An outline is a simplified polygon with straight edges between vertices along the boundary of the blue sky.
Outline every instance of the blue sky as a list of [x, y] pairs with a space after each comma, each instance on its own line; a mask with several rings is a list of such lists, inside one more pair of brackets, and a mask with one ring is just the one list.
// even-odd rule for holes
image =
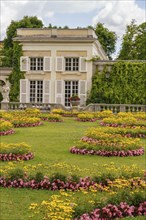
[[63, 26], [67, 25], [68, 26], [74, 28], [78, 26], [81, 27], [85, 27], [89, 25], [94, 25], [98, 22], [104, 23], [105, 26], [110, 30], [116, 32], [118, 36], [117, 49], [117, 54], [120, 45], [122, 36], [125, 30], [127, 24], [130, 24], [131, 20], [134, 19], [138, 22], [136, 23], [139, 24], [146, 21], [146, 4], [145, 0], [89, 0], [73, 0], [75, 1], [67, 0], [62, 1], [60, 0], [41, 0], [37, 1], [33, 0], [0, 0], [1, 8], [0, 6], [1, 14], [1, 40], [5, 37], [6, 29], [12, 20], [18, 20], [22, 19], [24, 15], [32, 16], [36, 16], [43, 21], [44, 25], [48, 26], [50, 22], [52, 25]]

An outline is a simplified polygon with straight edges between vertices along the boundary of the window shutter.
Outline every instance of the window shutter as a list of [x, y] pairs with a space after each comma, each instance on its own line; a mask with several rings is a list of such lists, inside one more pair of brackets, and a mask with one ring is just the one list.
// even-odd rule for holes
[[85, 80], [80, 80], [79, 83], [79, 89], [80, 103], [81, 107], [82, 106], [86, 105], [86, 101], [87, 91], [87, 81]]
[[81, 72], [87, 72], [87, 66], [86, 57], [80, 57], [79, 70]]
[[52, 58], [50, 57], [44, 57], [44, 71], [51, 71], [52, 67], [51, 69], [52, 65]]
[[64, 58], [62, 57], [56, 57], [56, 71], [61, 72], [65, 71], [64, 70]]
[[20, 82], [20, 102], [23, 103], [29, 103], [29, 83], [28, 79], [21, 79]]
[[29, 69], [29, 58], [27, 56], [24, 56], [20, 57], [20, 70], [23, 71], [28, 71]]
[[56, 80], [55, 85], [55, 102], [58, 104], [64, 104], [64, 102], [63, 99], [64, 101], [63, 94], [64, 96], [63, 85], [63, 80]]
[[51, 84], [50, 80], [44, 80], [43, 83], [43, 103], [50, 103], [51, 95]]

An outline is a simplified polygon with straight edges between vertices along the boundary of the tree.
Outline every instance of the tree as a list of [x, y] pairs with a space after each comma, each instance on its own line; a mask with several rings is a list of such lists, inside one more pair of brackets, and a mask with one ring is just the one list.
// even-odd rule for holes
[[13, 67], [13, 69], [11, 75], [9, 76], [9, 80], [11, 84], [10, 96], [10, 100], [12, 101], [16, 101], [18, 100], [19, 90], [19, 83], [20, 79], [24, 77], [22, 73], [20, 71], [20, 56], [22, 56], [22, 51], [21, 46], [17, 43], [13, 43], [13, 39], [16, 35], [17, 28], [42, 28], [43, 26], [43, 24], [41, 20], [40, 20], [35, 16], [30, 17], [26, 16], [24, 16], [24, 18], [22, 20], [18, 21], [12, 21], [10, 25], [8, 26], [6, 34], [6, 38], [4, 40], [4, 45], [3, 52], [4, 56], [3, 63], [4, 66]]
[[146, 22], [142, 23], [142, 24], [138, 26], [137, 35], [135, 39], [135, 43], [137, 52], [136, 56], [137, 54], [136, 59], [139, 60], [146, 60]]
[[137, 24], [136, 26], [136, 21], [134, 20], [132, 20], [130, 25], [127, 25], [126, 30], [126, 32], [123, 38], [121, 49], [119, 54], [118, 59], [123, 60], [145, 60], [146, 58], [146, 22], [143, 23], [138, 26]]
[[[116, 52], [115, 51], [115, 47], [117, 39], [117, 36], [115, 32], [109, 31], [110, 30], [103, 26], [105, 25], [103, 24], [99, 22], [99, 24], [98, 22], [95, 28], [95, 32], [98, 38], [98, 39], [107, 55], [109, 58], [110, 60], [111, 58], [112, 53]], [[90, 28], [92, 27], [90, 26], [89, 26]]]

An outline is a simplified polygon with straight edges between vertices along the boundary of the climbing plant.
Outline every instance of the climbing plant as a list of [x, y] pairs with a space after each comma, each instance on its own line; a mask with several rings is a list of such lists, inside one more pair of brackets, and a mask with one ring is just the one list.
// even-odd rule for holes
[[35, 16], [27, 17], [29, 16], [24, 16], [21, 20], [17, 21], [11, 21], [11, 22], [7, 29], [6, 33], [6, 37], [4, 40], [3, 44], [3, 48], [2, 52], [4, 57], [2, 60], [2, 64], [3, 66], [12, 67], [13, 69], [11, 74], [9, 78], [9, 80], [11, 84], [10, 97], [10, 101], [19, 101], [19, 84], [20, 79], [24, 78], [23, 74], [20, 71], [20, 56], [22, 56], [22, 48], [19, 44], [14, 41], [13, 40], [14, 37], [16, 37], [18, 28], [41, 28], [44, 26], [43, 25], [42, 21]]
[[24, 78], [24, 74], [20, 71], [20, 58], [22, 55], [22, 46], [15, 42], [14, 44], [13, 42], [13, 57], [12, 55], [13, 68], [12, 72], [9, 77], [9, 81], [11, 85], [10, 96], [10, 100], [13, 101], [19, 101], [19, 97], [20, 83], [20, 79]]
[[145, 104], [146, 96], [145, 90], [146, 80], [146, 63], [142, 62], [131, 62], [119, 61], [112, 65], [109, 75], [107, 75], [108, 67], [109, 69], [108, 65], [105, 66], [102, 72], [100, 72], [97, 70], [93, 77], [92, 84], [92, 88], [87, 100], [87, 104], [92, 103], [101, 103], [122, 104]]

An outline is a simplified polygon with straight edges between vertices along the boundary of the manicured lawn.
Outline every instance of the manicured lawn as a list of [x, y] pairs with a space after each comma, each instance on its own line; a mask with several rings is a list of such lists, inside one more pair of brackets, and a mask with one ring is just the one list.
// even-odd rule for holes
[[[82, 168], [88, 168], [92, 169], [94, 167], [94, 163], [98, 163], [100, 165], [106, 164], [110, 164], [110, 162], [114, 162], [117, 166], [137, 164], [140, 168], [144, 170], [146, 165], [145, 162], [145, 155], [136, 157], [109, 157], [111, 158], [96, 156], [87, 156], [71, 154], [68, 149], [73, 146], [75, 142], [81, 138], [84, 134], [88, 127], [98, 126], [97, 122], [91, 123], [93, 122], [78, 122], [71, 118], [66, 118], [63, 123], [51, 123], [45, 122], [43, 126], [28, 128], [15, 128], [16, 133], [12, 135], [6, 136], [1, 137], [1, 142], [10, 143], [14, 143], [25, 142], [32, 146], [32, 150], [35, 154], [35, 158], [32, 160], [23, 163], [27, 165], [30, 164], [37, 165], [38, 163], [49, 164], [59, 162], [63, 162], [68, 163], [73, 165], [77, 165]], [[36, 202], [40, 202], [43, 200], [47, 200], [48, 197], [54, 193], [46, 190], [39, 190], [17, 189], [7, 189], [1, 188], [1, 194], [0, 219], [3, 220], [11, 219], [12, 220], [25, 220], [29, 219], [30, 212], [28, 210], [30, 203]], [[145, 217], [137, 217], [132, 219], [142, 220]], [[88, 171], [83, 175], [91, 175]], [[1, 162], [1, 168], [6, 162]], [[100, 166], [98, 168], [100, 171]]]

